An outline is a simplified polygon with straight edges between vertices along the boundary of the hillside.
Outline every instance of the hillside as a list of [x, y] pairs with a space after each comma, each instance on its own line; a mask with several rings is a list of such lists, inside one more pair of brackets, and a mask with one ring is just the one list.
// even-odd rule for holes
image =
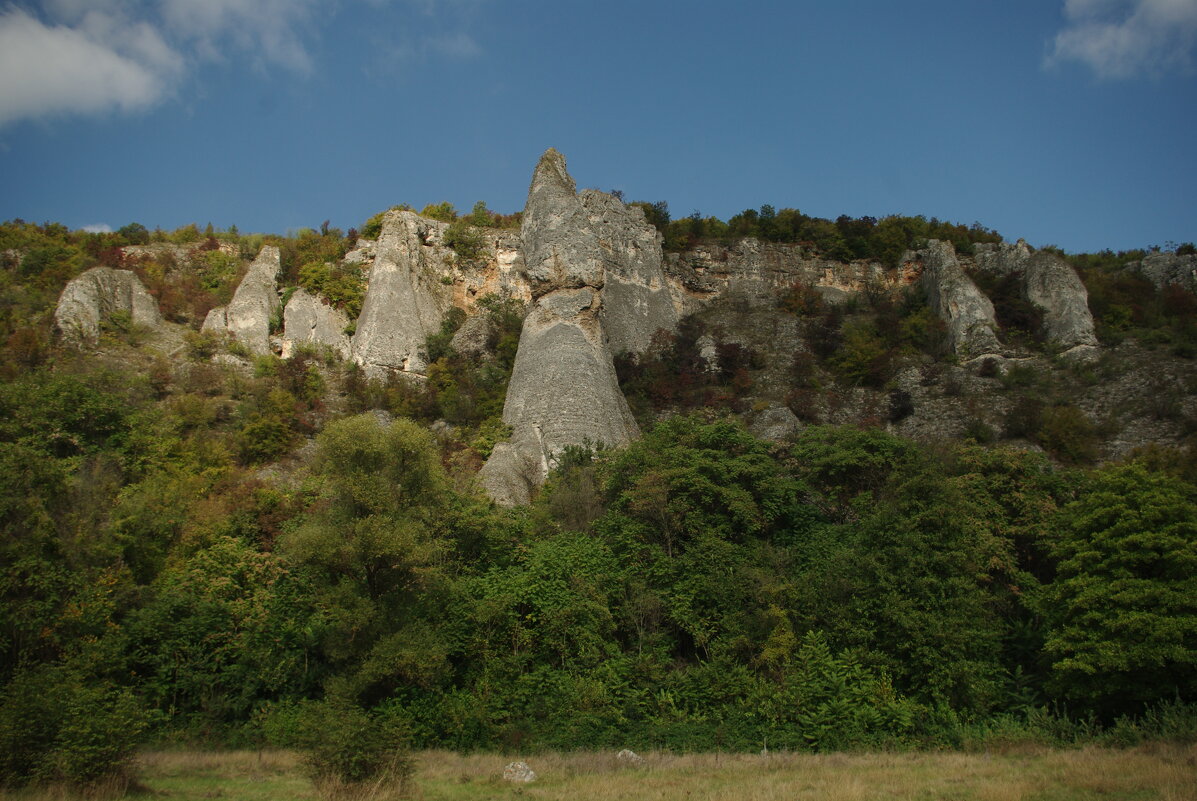
[[112, 765], [145, 737], [291, 746], [372, 726], [423, 747], [740, 749], [951, 746], [1003, 732], [1076, 743], [1110, 725], [1123, 736], [1192, 736], [1197, 675], [1197, 364], [1197, 257], [1189, 244], [1168, 252], [1072, 255], [1003, 241], [994, 231], [914, 218], [820, 220], [769, 207], [728, 220], [669, 220], [667, 207], [576, 188], [561, 155], [551, 150], [538, 163], [522, 215], [394, 207], [357, 231], [305, 230], [287, 237], [185, 229], [168, 234], [132, 224], [111, 235], [13, 221], [0, 226], [3, 356], [0, 362], [0, 523], [4, 530], [0, 652], [0, 783], [56, 777], [88, 782], [88, 743], [109, 742]]

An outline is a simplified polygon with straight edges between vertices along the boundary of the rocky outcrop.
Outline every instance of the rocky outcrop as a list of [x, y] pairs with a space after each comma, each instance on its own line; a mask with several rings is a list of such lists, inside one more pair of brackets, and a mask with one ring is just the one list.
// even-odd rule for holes
[[717, 297], [732, 295], [745, 298], [750, 302], [768, 302], [775, 299], [778, 293], [799, 283], [813, 288], [828, 302], [838, 303], [869, 289], [897, 289], [917, 279], [917, 273], [913, 268], [890, 270], [878, 262], [858, 261], [843, 263], [819, 256], [798, 244], [765, 242], [754, 238], [746, 238], [730, 244], [700, 244], [685, 252], [666, 254], [665, 271], [674, 294], [675, 305], [682, 315], [698, 311]]
[[514, 428], [510, 442], [498, 444], [479, 475], [488, 494], [501, 505], [526, 503], [566, 446], [586, 444], [622, 446], [638, 435], [638, 429], [618, 385], [604, 324], [603, 293], [609, 264], [615, 270], [616, 258], [597, 230], [567, 171], [563, 156], [550, 148], [536, 166], [523, 218], [521, 233], [525, 264], [535, 304], [523, 327], [503, 412], [503, 421]]
[[281, 303], [276, 282], [280, 266], [280, 252], [276, 246], [264, 246], [240, 283], [229, 305], [211, 310], [206, 318], [202, 327], [203, 331], [226, 332], [254, 355], [265, 355], [271, 353], [270, 330], [272, 318], [280, 311]]
[[297, 346], [304, 345], [329, 346], [341, 359], [349, 359], [351, 350], [349, 336], [344, 332], [349, 322], [344, 313], [301, 288], [294, 292], [285, 306], [283, 315], [284, 327], [282, 358], [288, 358], [294, 353]]
[[661, 329], [672, 331], [677, 325], [677, 315], [663, 270], [662, 239], [656, 228], [648, 223], [641, 208], [624, 204], [613, 196], [593, 190], [585, 190], [578, 196], [589, 223], [603, 249], [604, 281], [601, 296], [601, 313], [611, 353], [642, 353], [647, 350], [655, 333]]
[[78, 344], [95, 342], [99, 335], [102, 322], [116, 314], [126, 314], [133, 325], [156, 327], [163, 322], [156, 302], [133, 272], [105, 267], [96, 267], [86, 271], [69, 282], [61, 293], [55, 312], [55, 325], [66, 341]]
[[1048, 343], [1065, 348], [1097, 346], [1093, 318], [1088, 306], [1087, 290], [1074, 269], [1058, 255], [1049, 251], [1033, 251], [1022, 239], [1014, 244], [978, 244], [975, 259], [977, 269], [1002, 275], [1014, 275], [1020, 278], [1022, 296], [1041, 311], [1043, 318], [1042, 334]]
[[1140, 261], [1128, 264], [1126, 269], [1139, 272], [1159, 289], [1172, 285], [1178, 285], [1192, 292], [1197, 292], [1197, 255], [1191, 254], [1182, 255], [1174, 253], [1153, 253], [1146, 256]]
[[422, 376], [427, 368], [421, 351], [428, 336], [439, 330], [445, 313], [451, 304], [451, 291], [441, 279], [447, 276], [455, 254], [443, 244], [444, 223], [422, 217], [409, 211], [391, 210], [385, 215], [368, 280], [368, 289], [351, 344], [352, 358], [372, 376], [383, 376], [393, 371]]
[[1054, 253], [1039, 251], [1030, 258], [1023, 274], [1023, 293], [1027, 300], [1043, 312], [1043, 334], [1047, 342], [1065, 348], [1098, 346], [1092, 314], [1088, 306], [1087, 290], [1072, 266]]
[[491, 349], [493, 339], [497, 333], [497, 329], [492, 318], [489, 314], [480, 314], [466, 319], [454, 334], [450, 343], [451, 347], [459, 354], [468, 358], [477, 359], [488, 353]]
[[945, 324], [950, 345], [957, 355], [971, 357], [999, 351], [1001, 347], [996, 335], [996, 326], [993, 304], [976, 286], [961, 268], [952, 244], [939, 240], [930, 240], [924, 249], [904, 255], [903, 262], [919, 262], [922, 266], [921, 284], [930, 307]]

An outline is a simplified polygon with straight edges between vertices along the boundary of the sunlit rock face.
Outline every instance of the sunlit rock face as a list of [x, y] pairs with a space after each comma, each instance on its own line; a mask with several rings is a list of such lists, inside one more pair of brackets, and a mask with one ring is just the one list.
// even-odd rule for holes
[[992, 303], [978, 288], [961, 267], [951, 243], [938, 240], [930, 240], [925, 248], [915, 252], [908, 252], [902, 261], [920, 263], [922, 267], [921, 282], [928, 304], [945, 325], [949, 342], [953, 352], [962, 357], [974, 357], [982, 354], [998, 352], [1001, 347], [995, 332], [997, 327]]
[[[612, 360], [611, 327], [622, 349], [643, 348], [655, 327], [671, 327], [676, 320], [662, 276], [659, 238], [649, 232], [642, 216], [625, 211], [617, 200], [597, 192], [578, 193], [561, 154], [550, 148], [536, 167], [523, 217], [521, 235], [525, 266], [534, 303], [523, 327], [502, 418], [514, 429], [510, 442], [498, 444], [479, 476], [485, 489], [499, 504], [526, 504], [566, 446], [590, 443], [622, 447], [638, 435], [638, 429], [620, 390]], [[605, 308], [615, 298], [640, 310], [608, 314]], [[610, 281], [621, 284], [613, 296], [605, 294]], [[656, 253], [640, 254], [643, 248], [654, 248]]]
[[132, 324], [154, 328], [163, 322], [156, 302], [133, 272], [105, 267], [96, 267], [86, 271], [70, 281], [61, 293], [55, 312], [55, 325], [66, 341], [75, 344], [94, 343], [99, 336], [101, 323], [116, 313], [128, 314]]
[[352, 341], [352, 357], [369, 375], [381, 376], [393, 371], [422, 376], [427, 368], [421, 352], [428, 336], [438, 330], [451, 303], [450, 291], [442, 281], [454, 257], [452, 251], [443, 244], [444, 223], [422, 217], [410, 211], [392, 210], [385, 215], [380, 236], [374, 247], [374, 259], [368, 276], [368, 288]]
[[276, 281], [280, 268], [280, 250], [274, 246], [264, 246], [242, 280], [227, 307], [218, 307], [210, 311], [203, 325], [203, 331], [226, 332], [253, 354], [262, 355], [271, 353], [270, 331], [271, 319], [282, 308]]
[[345, 332], [349, 322], [345, 314], [321, 299], [300, 288], [292, 294], [284, 309], [284, 331], [281, 356], [289, 359], [298, 347], [305, 345], [331, 348], [342, 360], [350, 357], [350, 338]]
[[978, 244], [975, 258], [977, 269], [1002, 275], [1019, 276], [1022, 296], [1042, 312], [1043, 324], [1042, 334], [1048, 343], [1067, 349], [1083, 346], [1089, 347], [1098, 345], [1093, 318], [1088, 305], [1087, 290], [1074, 269], [1061, 257], [1049, 251], [1033, 251], [1022, 239], [1016, 243]]

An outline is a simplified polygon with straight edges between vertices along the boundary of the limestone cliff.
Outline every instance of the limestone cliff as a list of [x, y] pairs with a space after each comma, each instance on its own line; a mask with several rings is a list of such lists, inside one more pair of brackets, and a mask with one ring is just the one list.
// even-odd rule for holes
[[977, 287], [961, 267], [951, 243], [932, 239], [924, 249], [906, 254], [902, 261], [920, 263], [922, 267], [921, 284], [930, 307], [945, 324], [950, 345], [955, 354], [965, 357], [973, 357], [998, 351], [1002, 348], [997, 338], [993, 304]]
[[326, 302], [300, 288], [293, 293], [284, 309], [284, 331], [281, 357], [289, 359], [297, 346], [304, 345], [329, 346], [341, 359], [348, 359], [351, 353], [350, 338], [344, 333], [349, 321], [344, 313], [334, 308]]
[[604, 281], [601, 296], [601, 313], [611, 353], [641, 353], [647, 350], [654, 334], [661, 329], [674, 330], [678, 317], [663, 270], [662, 239], [656, 228], [646, 221], [642, 208], [626, 205], [612, 195], [592, 190], [585, 190], [578, 197], [603, 251]]
[[227, 307], [219, 307], [210, 311], [202, 327], [203, 331], [226, 332], [253, 354], [262, 355], [271, 353], [270, 330], [271, 320], [280, 309], [281, 303], [276, 282], [280, 267], [280, 252], [276, 246], [264, 246], [242, 280]]
[[1025, 241], [1020, 240], [1016, 243], [978, 244], [975, 259], [977, 269], [1002, 275], [1013, 275], [1019, 277], [1022, 296], [1042, 312], [1043, 321], [1041, 334], [1048, 343], [1062, 348], [1089, 347], [1098, 345], [1092, 315], [1088, 306], [1087, 290], [1074, 269], [1058, 255], [1049, 251], [1032, 251]]
[[101, 322], [118, 312], [128, 315], [134, 325], [156, 327], [163, 321], [155, 301], [133, 272], [105, 267], [96, 267], [86, 271], [69, 282], [61, 293], [55, 312], [55, 325], [66, 341], [77, 344], [92, 343], [99, 337]]
[[1197, 292], [1197, 254], [1180, 255], [1175, 253], [1151, 253], [1141, 260], [1127, 265], [1128, 270], [1138, 271], [1159, 289], [1169, 285], [1179, 285], [1192, 292]]
[[[566, 446], [588, 443], [622, 446], [638, 435], [638, 429], [618, 385], [604, 323], [603, 294], [608, 270], [631, 269], [630, 262], [620, 264], [607, 240], [603, 240], [604, 225], [594, 225], [589, 210], [607, 206], [606, 202], [596, 197], [585, 202], [578, 196], [561, 154], [550, 148], [536, 166], [523, 218], [521, 233], [525, 264], [535, 307], [525, 320], [504, 407], [503, 420], [514, 429], [510, 442], [497, 445], [479, 476], [486, 490], [499, 503], [509, 505], [527, 502]], [[637, 231], [621, 231], [619, 242], [638, 238]], [[632, 274], [630, 278], [647, 285], [650, 281]]]
[[409, 211], [393, 210], [385, 214], [380, 235], [374, 247], [374, 257], [368, 280], [368, 288], [351, 345], [352, 358], [372, 376], [382, 376], [393, 371], [423, 376], [426, 366], [421, 351], [428, 336], [439, 329], [445, 313], [451, 304], [451, 292], [441, 279], [447, 276], [455, 254], [443, 244], [444, 223], [422, 217]]

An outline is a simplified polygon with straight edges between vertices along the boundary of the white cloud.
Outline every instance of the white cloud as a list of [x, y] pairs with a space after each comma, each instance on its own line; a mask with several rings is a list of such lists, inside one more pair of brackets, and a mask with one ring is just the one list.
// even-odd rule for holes
[[106, 24], [97, 11], [89, 24], [73, 27], [47, 25], [17, 7], [0, 12], [0, 125], [23, 118], [70, 112], [96, 113], [115, 108], [126, 112], [150, 106], [164, 96], [182, 64], [179, 58], [150, 27], [134, 26], [108, 38], [95, 33]]
[[[34, 11], [0, 0], [0, 127], [17, 120], [73, 113], [131, 112], [149, 107], [174, 93], [188, 73], [202, 63], [240, 58], [260, 69], [275, 67], [303, 75], [315, 68], [307, 45], [318, 35], [321, 19], [334, 15], [338, 5], [322, 0], [39, 0]], [[419, 36], [411, 30], [391, 31], [390, 36], [401, 41], [400, 50], [453, 58], [472, 58], [482, 51], [467, 33], [439, 30], [421, 22]], [[401, 0], [405, 7], [432, 15], [464, 16], [482, 0]], [[383, 7], [390, 0], [348, 0]]]
[[1187, 70], [1193, 66], [1193, 53], [1197, 45], [1197, 0], [1065, 0], [1064, 13], [1067, 23], [1054, 39], [1054, 47], [1047, 60], [1049, 65], [1064, 61], [1078, 61], [1090, 67], [1099, 76], [1105, 78], [1125, 78], [1144, 73], [1158, 73], [1174, 69]]

